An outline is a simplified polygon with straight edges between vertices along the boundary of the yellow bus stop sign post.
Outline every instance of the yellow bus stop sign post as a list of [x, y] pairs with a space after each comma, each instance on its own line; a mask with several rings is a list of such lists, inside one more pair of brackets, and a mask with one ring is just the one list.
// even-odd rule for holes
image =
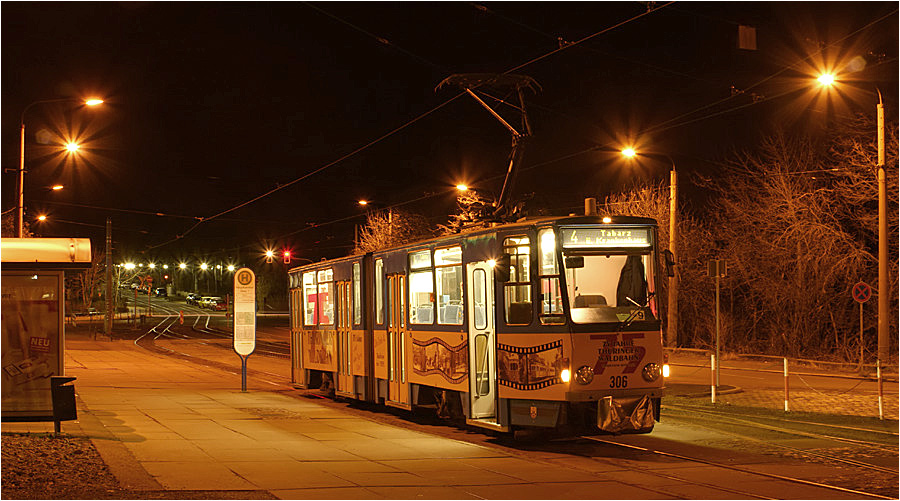
[[233, 346], [236, 353], [240, 356], [242, 363], [242, 392], [246, 392], [247, 358], [255, 351], [256, 312], [255, 289], [256, 283], [255, 274], [248, 268], [241, 268], [234, 274], [234, 310], [233, 333]]

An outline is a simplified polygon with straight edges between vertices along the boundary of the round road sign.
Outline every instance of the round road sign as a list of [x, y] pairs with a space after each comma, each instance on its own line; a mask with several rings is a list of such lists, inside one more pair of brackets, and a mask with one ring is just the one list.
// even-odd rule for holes
[[868, 301], [871, 297], [872, 291], [870, 286], [864, 282], [859, 282], [853, 286], [851, 293], [854, 300], [859, 303], [864, 303]]

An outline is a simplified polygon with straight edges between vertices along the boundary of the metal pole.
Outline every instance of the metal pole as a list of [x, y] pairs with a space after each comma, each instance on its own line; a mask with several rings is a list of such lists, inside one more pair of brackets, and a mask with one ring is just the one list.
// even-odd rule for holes
[[888, 277], [888, 264], [886, 196], [885, 154], [884, 131], [884, 109], [881, 94], [879, 89], [879, 101], [877, 108], [878, 170], [877, 174], [878, 190], [878, 274], [879, 278], [878, 287], [878, 359], [886, 361], [890, 358], [889, 348], [890, 342], [888, 329], [889, 325], [889, 303], [891, 289]]
[[247, 392], [247, 360], [248, 356], [241, 356], [242, 366], [242, 392]]
[[883, 392], [883, 383], [881, 367], [880, 360], [877, 360], [876, 363], [878, 386], [878, 397], [879, 415], [879, 419], [882, 420], [884, 419]]
[[112, 275], [112, 270], [111, 249], [112, 245], [111, 228], [111, 219], [109, 216], [106, 221], [106, 248], [105, 246], [106, 258], [105, 278], [106, 282], [106, 311], [105, 334], [111, 339], [112, 334], [113, 312], [113, 298]]
[[20, 154], [18, 174], [18, 192], [17, 215], [17, 234], [18, 238], [23, 238], [24, 201], [24, 181], [25, 145], [25, 129], [24, 118], [21, 122], [20, 133]]
[[788, 360], [786, 356], [783, 360], [784, 368], [784, 412], [789, 412], [789, 377]]
[[[669, 277], [668, 307], [667, 340], [666, 345], [670, 347], [677, 346], [678, 302], [678, 289], [679, 283], [678, 272], [678, 268], [676, 265], [673, 276]], [[669, 238], [669, 249], [677, 261], [677, 177], [674, 160], [670, 174], [670, 208], [669, 221], [670, 225]]]
[[716, 260], [716, 306], [715, 304], [716, 312], [716, 350], [715, 381], [715, 385], [718, 386], [720, 381], [719, 376], [720, 341], [720, 290], [721, 260]]
[[711, 403], [714, 404], [716, 403], [716, 386], [715, 368], [717, 364], [716, 354], [711, 354]]
[[864, 326], [863, 309], [863, 303], [859, 302], [859, 324], [860, 328], [859, 332], [860, 354], [859, 368], [862, 370], [864, 362], [864, 341], [863, 330]]

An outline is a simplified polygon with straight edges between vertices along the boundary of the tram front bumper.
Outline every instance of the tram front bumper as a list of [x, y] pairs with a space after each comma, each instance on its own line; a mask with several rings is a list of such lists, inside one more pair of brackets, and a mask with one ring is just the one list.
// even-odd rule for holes
[[652, 430], [655, 422], [655, 414], [653, 402], [650, 395], [616, 398], [610, 396], [606, 397], [598, 401], [597, 410], [597, 425], [600, 430], [611, 433], [645, 433]]

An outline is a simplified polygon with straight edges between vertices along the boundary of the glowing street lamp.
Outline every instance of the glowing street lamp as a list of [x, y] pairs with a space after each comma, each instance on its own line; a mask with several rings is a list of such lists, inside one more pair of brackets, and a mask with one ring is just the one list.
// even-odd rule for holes
[[186, 265], [187, 266], [185, 263], [180, 263], [179, 266], [180, 269], [182, 270], [186, 269]]
[[[675, 162], [670, 155], [649, 153], [644, 156], [661, 156], [667, 158], [671, 163], [670, 177], [669, 216], [669, 250], [672, 254], [673, 260], [677, 263], [677, 175]], [[669, 290], [667, 308], [667, 322], [666, 345], [672, 347], [676, 346], [677, 342], [678, 300], [678, 293], [679, 281], [677, 271], [669, 279]], [[633, 158], [639, 155], [633, 147], [627, 147], [620, 151], [624, 157]], [[716, 360], [720, 360], [717, 353]]]
[[55, 191], [59, 191], [63, 189], [65, 187], [63, 186], [64, 185], [59, 184], [51, 186], [51, 190]]
[[[25, 116], [27, 111], [34, 105], [58, 102], [71, 102], [80, 100], [69, 98], [61, 98], [59, 99], [48, 99], [35, 101], [27, 105], [20, 116], [20, 154], [18, 174], [18, 192], [17, 215], [17, 236], [22, 239], [24, 228], [23, 224], [24, 212], [24, 176], [25, 170], [24, 166], [25, 162]], [[94, 98], [82, 102], [88, 106], [95, 106], [103, 103], [103, 100]], [[67, 145], [68, 152], [74, 151]], [[78, 149], [76, 144], [75, 149]]]
[[72, 142], [70, 142], [65, 145], [66, 150], [70, 153], [75, 153], [79, 150], [80, 146], [78, 143]]
[[[878, 336], [877, 363], [889, 359], [889, 347], [890, 343], [888, 330], [889, 320], [889, 293], [890, 283], [888, 279], [888, 253], [887, 242], [888, 238], [887, 225], [885, 154], [884, 121], [884, 112], [883, 99], [880, 90], [876, 87], [878, 98], [876, 106], [877, 166], [878, 210], [878, 311], [877, 330]], [[830, 74], [823, 74], [816, 79], [823, 87], [832, 88], [835, 82], [835, 77]]]
[[124, 264], [124, 266], [126, 270], [134, 270], [135, 268], [135, 264], [130, 262]]
[[457, 190], [461, 192], [464, 192], [469, 190], [468, 186], [464, 184], [457, 184], [456, 187]]
[[208, 268], [208, 264], [204, 262], [205, 263], [201, 263], [200, 268], [202, 270], [206, 271]]

